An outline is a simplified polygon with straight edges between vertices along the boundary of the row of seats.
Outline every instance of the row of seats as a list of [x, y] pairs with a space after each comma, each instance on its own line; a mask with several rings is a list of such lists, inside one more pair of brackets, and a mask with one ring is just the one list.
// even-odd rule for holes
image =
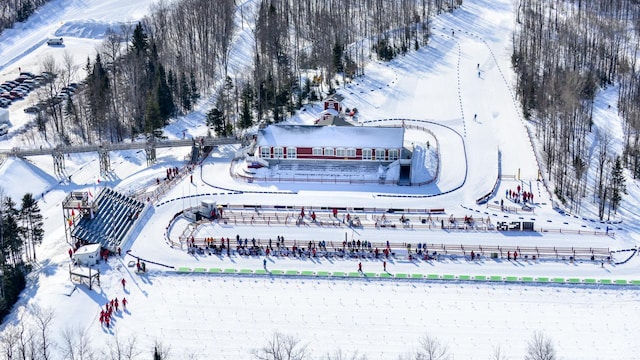
[[109, 188], [104, 188], [96, 198], [95, 203], [97, 209], [92, 218], [90, 214], [86, 214], [78, 223], [72, 232], [73, 237], [92, 243], [99, 243], [104, 247], [111, 249], [115, 249], [120, 246], [124, 236], [131, 227], [144, 207], [144, 204], [134, 199], [117, 192]]

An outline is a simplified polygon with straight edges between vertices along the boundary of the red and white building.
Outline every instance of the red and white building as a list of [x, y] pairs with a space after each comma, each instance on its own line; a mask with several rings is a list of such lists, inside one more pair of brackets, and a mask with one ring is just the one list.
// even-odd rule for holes
[[272, 125], [258, 131], [255, 156], [270, 162], [286, 160], [304, 161], [309, 160], [352, 161], [372, 161], [388, 163], [401, 159], [403, 154], [404, 128], [400, 127], [329, 126], [303, 125]]

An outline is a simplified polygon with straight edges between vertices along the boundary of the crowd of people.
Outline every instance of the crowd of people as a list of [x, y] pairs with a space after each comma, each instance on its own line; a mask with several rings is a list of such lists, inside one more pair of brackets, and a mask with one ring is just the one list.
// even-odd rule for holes
[[120, 302], [117, 297], [112, 299], [105, 304], [104, 309], [101, 308], [99, 318], [100, 324], [106, 328], [110, 328], [113, 321], [114, 314], [120, 312], [120, 303], [122, 306], [122, 311], [126, 312], [128, 301], [124, 296]]
[[515, 203], [522, 203], [526, 204], [528, 203], [532, 203], [534, 198], [534, 194], [532, 192], [528, 192], [523, 190], [519, 184], [515, 190], [509, 189], [505, 191], [505, 195], [507, 198]]

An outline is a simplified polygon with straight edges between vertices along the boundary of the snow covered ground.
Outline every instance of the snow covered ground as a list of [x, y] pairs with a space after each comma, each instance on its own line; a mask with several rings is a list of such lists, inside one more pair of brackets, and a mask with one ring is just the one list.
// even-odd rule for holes
[[[66, 174], [54, 175], [51, 158], [7, 159], [0, 167], [1, 187], [16, 200], [27, 190], [42, 198], [40, 204], [45, 217], [46, 238], [38, 251], [40, 263], [20, 302], [4, 326], [14, 326], [20, 317], [29, 325], [29, 304], [55, 309], [52, 335], [73, 327], [87, 332], [95, 349], [121, 338], [133, 338], [148, 352], [156, 340], [171, 348], [172, 359], [181, 359], [192, 353], [199, 359], [251, 359], [251, 350], [263, 346], [276, 330], [300, 338], [317, 358], [338, 349], [365, 355], [370, 359], [395, 359], [417, 347], [418, 339], [427, 332], [449, 345], [450, 353], [459, 359], [486, 359], [497, 345], [511, 358], [523, 358], [532, 333], [539, 330], [552, 339], [561, 359], [636, 359], [640, 350], [637, 311], [640, 294], [639, 286], [416, 280], [372, 276], [353, 278], [178, 273], [175, 268], [263, 270], [263, 257], [191, 255], [179, 247], [170, 247], [166, 237], [176, 241], [187, 223], [183, 219], [167, 229], [175, 213], [211, 198], [221, 204], [274, 204], [312, 207], [444, 208], [447, 215], [489, 217], [493, 221], [534, 219], [538, 233], [385, 229], [362, 229], [216, 224], [200, 228], [197, 236], [276, 238], [341, 242], [345, 237], [398, 244], [424, 242], [432, 243], [580, 247], [602, 247], [619, 250], [637, 247], [638, 221], [630, 214], [619, 224], [612, 225], [558, 212], [542, 182], [537, 181], [538, 168], [512, 88], [513, 74], [510, 69], [510, 35], [514, 20], [511, 0], [465, 0], [463, 8], [436, 19], [431, 45], [388, 63], [373, 63], [366, 69], [366, 76], [340, 90], [346, 106], [359, 108], [359, 120], [402, 119], [430, 122], [441, 153], [438, 180], [422, 187], [302, 183], [247, 183], [234, 180], [228, 170], [237, 146], [219, 146], [194, 174], [193, 183], [187, 178], [158, 201], [142, 231], [123, 248], [147, 260], [148, 273], [138, 274], [127, 255], [99, 265], [101, 286], [92, 290], [69, 282], [69, 265], [60, 204], [68, 192], [109, 186], [128, 194], [152, 186], [168, 167], [181, 166], [189, 149], [158, 149], [158, 163], [148, 168], [143, 151], [111, 153], [112, 173], [100, 179], [97, 154], [75, 154], [66, 159]], [[143, 15], [149, 2], [56, 0], [26, 24], [3, 34], [0, 49], [0, 78], [34, 66], [44, 53], [59, 51], [37, 42], [64, 29], [65, 42], [80, 64], [93, 50], [105, 21], [132, 21]], [[439, 261], [411, 261], [401, 256], [387, 261], [389, 274], [416, 274], [578, 278], [640, 280], [638, 255], [621, 265], [585, 262], [446, 259]], [[357, 260], [280, 258], [267, 258], [267, 270], [356, 272]], [[535, 195], [534, 213], [507, 213], [475, 203], [499, 181], [489, 204], [515, 206], [503, 194], [519, 185]], [[99, 310], [109, 299], [126, 297], [130, 301], [126, 312], [118, 313], [110, 330], [98, 323]], [[620, 213], [629, 214], [640, 205], [638, 184], [629, 183], [630, 194]], [[171, 125], [171, 131], [203, 132], [192, 115]], [[362, 259], [363, 272], [383, 273], [381, 259]], [[250, 51], [250, 38], [243, 35], [233, 47], [238, 55]], [[1, 148], [30, 145], [17, 135], [0, 143]], [[26, 121], [20, 106], [11, 108], [12, 122]], [[292, 123], [312, 123], [314, 117], [302, 111]], [[574, 231], [605, 232], [606, 225], [614, 228], [609, 235], [577, 235]], [[55, 359], [64, 358], [57, 347]]]

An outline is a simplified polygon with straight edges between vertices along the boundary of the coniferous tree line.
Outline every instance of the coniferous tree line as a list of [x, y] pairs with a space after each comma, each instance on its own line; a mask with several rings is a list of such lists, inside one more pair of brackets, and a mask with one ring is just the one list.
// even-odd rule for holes
[[[638, 44], [640, 9], [635, 2], [626, 0], [598, 1], [569, 0], [565, 1], [537, 0], [521, 0], [517, 3], [516, 28], [513, 37], [512, 62], [517, 75], [517, 93], [526, 117], [535, 123], [535, 134], [541, 146], [541, 166], [545, 167], [549, 180], [553, 183], [555, 195], [573, 211], [580, 211], [582, 200], [592, 195], [601, 219], [608, 218], [617, 208], [625, 191], [622, 167], [627, 166], [636, 178], [640, 175], [638, 143], [640, 134], [640, 92], [640, 78], [637, 66]], [[615, 154], [611, 148], [612, 135], [605, 129], [594, 129], [593, 124], [594, 101], [599, 89], [617, 85], [618, 91], [618, 111], [624, 121], [624, 154]], [[588, 171], [596, 174], [594, 183], [588, 183]]]
[[0, 2], [0, 34], [6, 29], [10, 28], [17, 22], [23, 22], [40, 7], [47, 3], [50, 0], [5, 0]]
[[2, 319], [9, 313], [11, 308], [18, 298], [19, 293], [25, 288], [25, 277], [31, 263], [37, 260], [36, 246], [42, 242], [44, 236], [43, 219], [38, 205], [30, 192], [22, 197], [20, 207], [9, 197], [0, 196], [0, 264], [2, 271], [0, 278], [0, 319]]
[[[60, 65], [52, 57], [42, 60], [42, 68], [55, 76], [39, 93], [46, 110], [37, 115], [37, 128], [47, 139], [59, 143], [69, 143], [74, 139], [89, 143], [108, 141], [116, 142], [142, 134], [149, 134], [164, 126], [171, 117], [191, 111], [202, 93], [216, 94], [215, 106], [207, 115], [207, 124], [220, 136], [229, 136], [262, 120], [277, 122], [307, 101], [318, 100], [321, 91], [330, 92], [341, 83], [334, 75], [341, 74], [344, 81], [364, 73], [364, 66], [372, 59], [387, 60], [425, 45], [429, 37], [430, 18], [440, 12], [452, 10], [461, 4], [461, 0], [411, 0], [391, 1], [369, 0], [325, 0], [321, 1], [265, 0], [259, 2], [256, 9], [236, 5], [234, 1], [183, 0], [174, 2], [161, 2], [153, 6], [151, 14], [138, 24], [124, 26], [108, 33], [96, 56], [87, 59], [79, 69], [67, 55]], [[236, 16], [248, 16], [251, 11], [255, 12], [252, 71], [235, 74], [230, 73], [229, 66], [233, 36], [238, 32]], [[71, 97], [59, 97], [60, 91], [80, 70], [87, 74], [80, 91]]]

